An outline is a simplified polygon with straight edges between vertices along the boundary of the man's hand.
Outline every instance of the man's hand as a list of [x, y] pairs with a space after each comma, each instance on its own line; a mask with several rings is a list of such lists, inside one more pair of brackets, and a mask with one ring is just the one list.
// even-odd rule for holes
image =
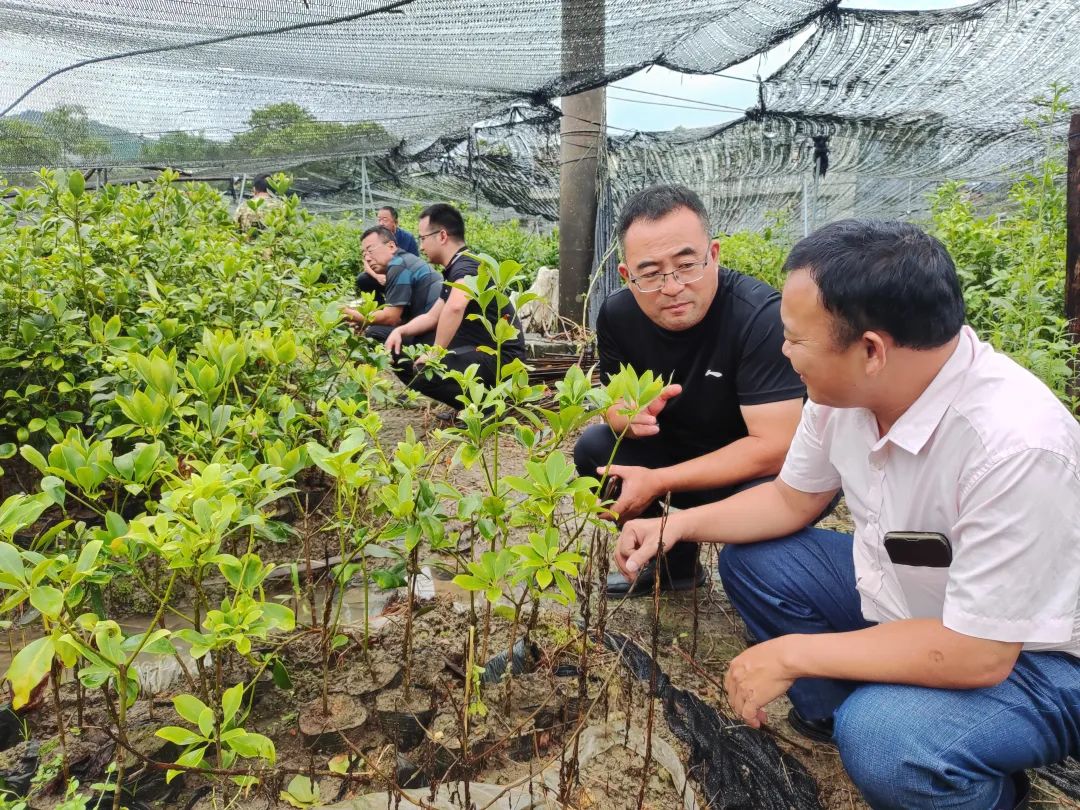
[[419, 367], [424, 365], [428, 362], [433, 359], [431, 355], [426, 352], [415, 359], [413, 362], [414, 367]]
[[603, 467], [597, 468], [598, 475], [603, 476], [607, 471], [611, 478], [618, 479], [621, 483], [619, 496], [603, 517], [622, 523], [638, 516], [654, 501], [662, 494], [657, 471], [646, 467], [634, 466], [612, 465], [610, 469]]
[[642, 438], [657, 435], [660, 431], [657, 421], [658, 415], [664, 408], [669, 400], [682, 393], [682, 385], [674, 384], [664, 387], [657, 398], [631, 420], [627, 429], [627, 435], [632, 438]]
[[386, 286], [386, 276], [385, 272], [380, 272], [372, 263], [369, 257], [365, 255], [363, 258], [364, 269], [366, 273], [376, 280], [377, 283], [381, 286]]
[[788, 670], [783, 662], [786, 639], [791, 637], [780, 637], [750, 647], [730, 662], [724, 684], [728, 699], [734, 712], [751, 727], [758, 728], [766, 721], [765, 706], [788, 690], [797, 676]]
[[385, 346], [390, 353], [394, 355], [401, 353], [403, 341], [402, 327], [396, 327], [389, 334], [385, 342]]
[[365, 322], [364, 316], [357, 310], [347, 306], [342, 308], [342, 315], [355, 327], [362, 327]]
[[[642, 567], [656, 556], [659, 548], [662, 518], [634, 520], [625, 524], [616, 543], [615, 562], [619, 569], [631, 582], [635, 580]], [[668, 551], [681, 539], [675, 521], [675, 516], [669, 516], [663, 532], [664, 551]]]

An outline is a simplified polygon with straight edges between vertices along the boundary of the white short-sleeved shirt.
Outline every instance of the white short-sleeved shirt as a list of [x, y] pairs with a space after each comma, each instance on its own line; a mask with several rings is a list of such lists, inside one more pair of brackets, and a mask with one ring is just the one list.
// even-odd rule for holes
[[[1022, 641], [1026, 650], [1061, 650], [1080, 657], [1080, 425], [1042, 382], [964, 327], [956, 350], [922, 395], [881, 438], [873, 415], [867, 409], [839, 409], [808, 403], [781, 473], [782, 481], [803, 492], [824, 492], [842, 486], [855, 523], [854, 554], [855, 571], [864, 617], [879, 622], [910, 618], [941, 618], [947, 628], [971, 636], [1003, 641]], [[923, 531], [944, 533], [953, 547], [953, 561], [947, 569], [893, 565], [882, 543], [888, 531]]]

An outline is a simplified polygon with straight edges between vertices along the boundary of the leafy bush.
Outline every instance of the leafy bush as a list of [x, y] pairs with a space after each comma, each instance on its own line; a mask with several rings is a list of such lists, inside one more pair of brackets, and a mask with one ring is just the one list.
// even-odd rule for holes
[[1066, 87], [1055, 86], [1050, 97], [1036, 101], [1042, 112], [1028, 124], [1036, 131], [1046, 133], [1046, 152], [1040, 164], [1014, 182], [1008, 194], [1009, 208], [997, 214], [978, 215], [972, 194], [960, 183], [947, 182], [933, 194], [931, 231], [943, 241], [955, 261], [964, 291], [969, 323], [981, 337], [1039, 376], [1068, 406], [1077, 407], [1067, 394], [1071, 363], [1076, 357], [1077, 348], [1069, 339], [1064, 308], [1065, 274], [1066, 191], [1059, 179], [1065, 171], [1061, 144], [1053, 142], [1053, 122], [1069, 110], [1064, 98]]
[[779, 290], [783, 285], [783, 263], [792, 245], [788, 217], [782, 212], [769, 212], [766, 217], [770, 224], [760, 232], [745, 231], [719, 236], [720, 248], [719, 261], [722, 265], [759, 279]]

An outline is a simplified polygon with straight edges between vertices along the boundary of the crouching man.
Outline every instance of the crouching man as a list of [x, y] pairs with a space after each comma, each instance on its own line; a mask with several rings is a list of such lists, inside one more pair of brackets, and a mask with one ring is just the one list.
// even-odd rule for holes
[[[669, 383], [651, 406], [628, 424], [619, 403], [608, 410], [605, 424], [587, 428], [573, 450], [579, 475], [600, 475], [615, 452], [611, 473], [621, 487], [611, 511], [621, 520], [657, 512], [666, 493], [672, 492], [671, 504], [680, 509], [712, 502], [776, 476], [799, 423], [805, 388], [781, 352], [783, 337], [779, 313], [780, 295], [774, 288], [719, 264], [719, 243], [711, 238], [707, 212], [698, 195], [683, 186], [659, 185], [634, 194], [621, 211], [618, 230], [624, 261], [618, 267], [627, 285], [604, 300], [596, 325], [601, 380], [606, 383], [625, 364], [640, 375], [649, 370]], [[703, 580], [694, 543], [677, 548], [661, 568], [661, 589], [686, 590]], [[652, 594], [654, 572], [651, 566], [638, 579], [632, 594]], [[624, 595], [631, 585], [617, 572], [606, 583], [609, 594]]]
[[[788, 719], [804, 735], [835, 741], [846, 768], [872, 808], [906, 810], [947, 807], [977, 810], [1019, 807], [1029, 786], [1023, 771], [1080, 754], [1080, 426], [1043, 383], [964, 327], [964, 306], [954, 264], [941, 243], [908, 224], [846, 220], [824, 227], [796, 245], [789, 258], [781, 308], [787, 357], [806, 383], [810, 399], [778, 479], [722, 501], [670, 516], [662, 544], [721, 542], [720, 573], [724, 588], [757, 643], [732, 661], [724, 681], [732, 707], [753, 727], [765, 720], [764, 707], [786, 691], [794, 707]], [[628, 522], [617, 543], [616, 564], [632, 579], [659, 549], [659, 521]], [[854, 536], [805, 527], [842, 486], [855, 524]]]
[[359, 327], [365, 327], [364, 335], [384, 344], [394, 331], [398, 338], [390, 348], [394, 354], [400, 352], [402, 344], [429, 344], [433, 342], [441, 308], [442, 276], [419, 257], [405, 252], [397, 246], [390, 231], [381, 225], [366, 230], [361, 237], [365, 263], [375, 272], [386, 277], [382, 306], [365, 321], [359, 312], [349, 307], [343, 309], [344, 316]]

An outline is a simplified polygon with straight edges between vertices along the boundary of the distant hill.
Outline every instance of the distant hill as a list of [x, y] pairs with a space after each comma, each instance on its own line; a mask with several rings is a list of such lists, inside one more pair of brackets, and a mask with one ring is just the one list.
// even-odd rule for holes
[[[104, 140], [110, 144], [114, 161], [133, 161], [137, 159], [140, 153], [142, 144], [148, 140], [142, 136], [123, 129], [104, 124], [88, 118], [88, 128], [91, 135]], [[11, 117], [39, 126], [43, 125], [44, 111], [35, 110], [27, 110]]]

